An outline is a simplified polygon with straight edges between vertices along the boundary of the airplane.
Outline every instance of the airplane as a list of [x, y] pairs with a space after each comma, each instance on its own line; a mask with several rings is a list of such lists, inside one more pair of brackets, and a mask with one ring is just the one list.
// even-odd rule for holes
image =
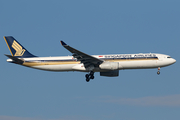
[[169, 55], [153, 53], [149, 53], [127, 54], [121, 54], [99, 55], [89, 55], [78, 50], [66, 44], [65, 42], [61, 41], [60, 42], [62, 46], [72, 53], [72, 56], [49, 57], [39, 57], [32, 54], [26, 49], [15, 39], [11, 36], [4, 36], [4, 38], [10, 51], [11, 55], [4, 54], [10, 59], [7, 59], [7, 62], [13, 63], [24, 66], [37, 69], [48, 71], [76, 71], [85, 72], [89, 73], [85, 75], [86, 81], [89, 83], [90, 79], [94, 79], [94, 73], [96, 72], [100, 72], [100, 76], [112, 77], [116, 77], [119, 76], [119, 70], [132, 69], [143, 69], [158, 68], [157, 74], [159, 75], [160, 73], [160, 68], [163, 67], [168, 66], [175, 63], [177, 61], [169, 56]]

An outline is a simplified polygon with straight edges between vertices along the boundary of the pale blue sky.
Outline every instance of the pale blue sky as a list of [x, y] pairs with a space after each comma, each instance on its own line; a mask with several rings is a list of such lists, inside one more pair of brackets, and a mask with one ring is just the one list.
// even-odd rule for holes
[[[1, 75], [0, 86], [0, 120], [85, 120], [173, 120], [180, 120], [180, 78], [179, 69], [180, 51], [179, 47], [180, 43], [180, 0], [98, 0], [44, 0], [40, 1], [34, 0], [20, 0], [16, 1], [12, 0], [0, 1], [0, 38], [1, 52], [0, 50], [1, 67], [0, 71]], [[62, 56], [71, 55], [71, 53], [62, 47], [59, 41], [62, 40], [73, 47], [91, 55], [98, 54], [145, 53], [160, 53], [169, 55], [177, 60], [175, 64], [161, 69], [161, 75], [156, 75], [157, 69], [135, 70], [122, 70], [119, 77], [112, 78], [106, 77], [100, 77], [99, 73], [95, 73], [95, 79], [87, 83], [85, 80], [85, 73], [77, 72], [52, 72], [42, 71], [24, 67], [6, 62], [7, 57], [2, 54], [10, 54], [7, 46], [2, 36], [13, 36], [26, 48], [32, 53], [38, 56]]]

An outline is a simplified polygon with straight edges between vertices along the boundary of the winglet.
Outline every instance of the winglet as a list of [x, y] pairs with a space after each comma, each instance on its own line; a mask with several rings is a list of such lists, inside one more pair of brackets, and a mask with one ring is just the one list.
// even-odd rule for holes
[[62, 46], [68, 45], [64, 42], [62, 41], [60, 41]]

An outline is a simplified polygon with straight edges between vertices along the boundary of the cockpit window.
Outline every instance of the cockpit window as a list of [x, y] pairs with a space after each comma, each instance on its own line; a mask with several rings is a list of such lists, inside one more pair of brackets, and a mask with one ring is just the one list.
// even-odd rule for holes
[[167, 58], [171, 58], [169, 55]]

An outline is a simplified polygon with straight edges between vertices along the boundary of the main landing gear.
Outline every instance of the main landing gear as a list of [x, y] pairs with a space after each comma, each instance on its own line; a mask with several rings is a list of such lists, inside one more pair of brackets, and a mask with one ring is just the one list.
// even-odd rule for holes
[[160, 67], [158, 67], [158, 71], [157, 73], [159, 76], [160, 72]]
[[94, 79], [94, 72], [92, 70], [90, 73], [85, 75], [87, 83], [88, 81], [89, 83], [90, 79]]

